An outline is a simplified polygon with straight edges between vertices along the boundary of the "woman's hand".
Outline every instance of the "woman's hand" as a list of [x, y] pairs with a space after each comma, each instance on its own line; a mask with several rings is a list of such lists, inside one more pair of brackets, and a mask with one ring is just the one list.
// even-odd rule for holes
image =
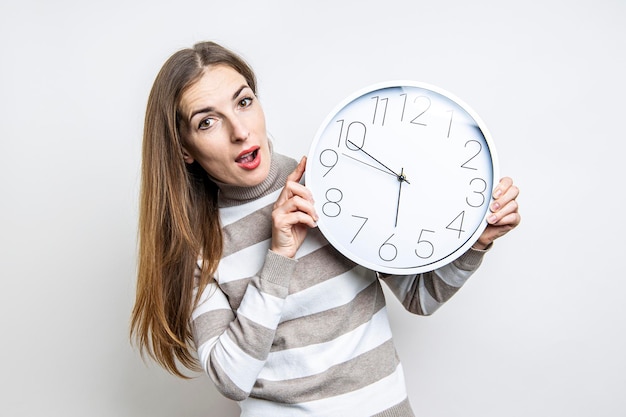
[[481, 235], [478, 240], [472, 247], [476, 249], [485, 249], [498, 238], [503, 236], [518, 225], [521, 221], [521, 217], [518, 211], [518, 204], [516, 200], [519, 194], [519, 188], [513, 184], [512, 178], [505, 177], [501, 179], [495, 188], [493, 194], [494, 201], [490, 205], [491, 214], [487, 217], [488, 225]]
[[305, 172], [306, 160], [304, 156], [294, 171], [288, 176], [286, 184], [273, 207], [272, 218], [273, 224], [271, 248], [272, 251], [283, 256], [293, 258], [304, 239], [309, 228], [316, 227], [318, 218], [314, 206], [312, 195], [308, 189], [299, 182]]

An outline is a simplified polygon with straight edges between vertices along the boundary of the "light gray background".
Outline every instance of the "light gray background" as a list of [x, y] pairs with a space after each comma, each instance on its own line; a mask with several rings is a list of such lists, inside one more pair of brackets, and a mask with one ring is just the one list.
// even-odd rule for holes
[[488, 124], [498, 149], [502, 174], [512, 176], [521, 188], [522, 226], [499, 242], [467, 286], [434, 316], [426, 318], [405, 314], [394, 299], [389, 301], [397, 347], [404, 363], [411, 400], [419, 416], [626, 416], [626, 302], [626, 275], [620, 266], [625, 256], [624, 131], [626, 82], [626, 4], [623, 0], [437, 1], [163, 1], [3, 1], [0, 7], [0, 331], [0, 414], [7, 416], [236, 416], [238, 408], [218, 395], [206, 377], [183, 382], [142, 361], [128, 342], [128, 320], [134, 296], [137, 208], [143, 115], [149, 89], [160, 66], [173, 52], [201, 40], [213, 39], [243, 54], [256, 70], [269, 127], [279, 151], [297, 157], [307, 153], [311, 138], [328, 112], [348, 94], [374, 82], [407, 77], [449, 90], [470, 104]]

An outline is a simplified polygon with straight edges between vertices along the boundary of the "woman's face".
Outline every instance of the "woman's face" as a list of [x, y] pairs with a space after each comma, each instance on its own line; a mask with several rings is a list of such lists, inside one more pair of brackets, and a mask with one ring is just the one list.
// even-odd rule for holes
[[271, 156], [266, 130], [264, 114], [260, 103], [242, 75], [227, 65], [212, 65], [205, 68], [202, 77], [185, 91], [181, 100], [181, 115], [184, 120], [181, 130], [184, 144], [183, 149], [184, 161], [188, 163], [198, 162], [211, 177], [223, 183], [242, 186], [254, 186], [262, 182], [268, 176]]

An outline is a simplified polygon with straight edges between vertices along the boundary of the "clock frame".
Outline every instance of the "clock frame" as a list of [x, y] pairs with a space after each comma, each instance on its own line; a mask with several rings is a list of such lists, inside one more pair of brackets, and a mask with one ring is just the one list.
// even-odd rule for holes
[[389, 81], [364, 88], [347, 97], [330, 113], [320, 127], [309, 149], [305, 182], [312, 192], [319, 217], [318, 227], [329, 242], [344, 255], [355, 262], [376, 271], [398, 275], [420, 273], [435, 269], [451, 262], [467, 251], [484, 230], [498, 170], [497, 158], [492, 138], [484, 123], [470, 107], [455, 96], [437, 87], [413, 81]]

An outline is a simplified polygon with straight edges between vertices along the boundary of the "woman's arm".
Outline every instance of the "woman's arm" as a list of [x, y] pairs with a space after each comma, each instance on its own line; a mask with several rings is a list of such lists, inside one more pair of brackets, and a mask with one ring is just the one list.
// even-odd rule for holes
[[453, 296], [476, 270], [480, 265], [484, 255], [491, 246], [495, 240], [503, 236], [518, 225], [521, 220], [518, 210], [518, 204], [516, 199], [520, 191], [511, 178], [505, 177], [496, 186], [493, 193], [494, 199], [490, 206], [491, 214], [487, 217], [488, 225], [473, 247], [455, 261], [436, 270], [418, 275], [396, 276], [379, 274], [380, 278], [385, 281], [395, 295], [410, 312], [422, 315], [430, 315]]
[[223, 395], [235, 400], [244, 400], [249, 394], [268, 357], [281, 316], [296, 263], [294, 258], [310, 227], [314, 227], [317, 219], [310, 192], [299, 182], [305, 170], [306, 160], [305, 157], [287, 179], [285, 186], [277, 198], [272, 211], [272, 236], [269, 250], [265, 255], [263, 266], [258, 274], [250, 279], [237, 310], [233, 311], [226, 295], [218, 285], [214, 284], [206, 288], [193, 315], [193, 329], [200, 362]]
[[378, 274], [380, 279], [384, 281], [407, 310], [417, 315], [431, 315], [454, 295], [465, 283], [480, 265], [486, 251], [471, 249], [455, 261], [436, 270], [416, 275], [394, 275]]
[[239, 402], [247, 397], [267, 359], [282, 312], [290, 281], [296, 261], [268, 251], [263, 268], [249, 283], [237, 311], [233, 311], [224, 292], [214, 283], [206, 288], [192, 316], [192, 326], [200, 363], [222, 394]]

